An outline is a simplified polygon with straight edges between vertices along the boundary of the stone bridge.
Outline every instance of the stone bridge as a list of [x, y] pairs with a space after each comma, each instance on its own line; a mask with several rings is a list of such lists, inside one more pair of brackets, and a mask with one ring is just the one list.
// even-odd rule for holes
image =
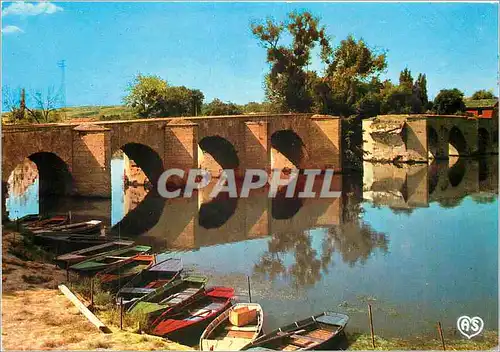
[[451, 157], [461, 157], [485, 155], [498, 153], [498, 118], [486, 119], [471, 118], [463, 116], [413, 115], [386, 115], [363, 120], [363, 149], [366, 153], [363, 159], [371, 161], [400, 161], [427, 162], [431, 159], [447, 159]]
[[341, 123], [339, 117], [305, 114], [283, 114], [279, 115], [250, 115], [146, 119], [122, 121], [95, 122], [84, 124], [9, 125], [2, 128], [2, 184], [5, 192], [9, 176], [27, 157], [37, 165], [40, 178], [40, 194], [55, 193], [88, 196], [111, 197], [110, 161], [113, 155], [120, 149], [144, 171], [150, 181], [154, 184], [163, 171], [169, 168], [188, 170], [192, 168], [205, 168], [217, 177], [222, 169], [234, 169], [237, 176], [241, 177], [246, 169], [255, 168], [267, 170], [289, 168], [333, 168], [337, 172], [341, 172]]

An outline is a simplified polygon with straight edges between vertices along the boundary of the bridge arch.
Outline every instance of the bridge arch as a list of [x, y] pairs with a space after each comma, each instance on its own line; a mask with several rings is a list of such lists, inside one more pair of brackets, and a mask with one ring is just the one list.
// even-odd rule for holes
[[437, 155], [438, 151], [439, 139], [438, 134], [435, 128], [431, 126], [427, 126], [427, 133], [428, 147], [429, 157], [430, 157], [435, 159]]
[[[50, 152], [36, 152], [27, 157], [22, 163], [18, 164], [10, 174], [8, 180], [9, 186], [16, 182], [22, 182], [22, 180], [15, 180], [16, 172], [19, 167], [30, 168], [29, 164], [25, 163], [25, 160], [32, 161], [31, 165], [35, 165], [39, 181], [39, 196], [52, 195], [70, 195], [74, 189], [74, 184], [70, 169], [66, 162], [60, 158], [57, 154]], [[21, 174], [29, 170], [21, 170]]]
[[484, 128], [479, 128], [478, 131], [478, 153], [483, 155], [489, 153], [489, 152], [491, 148], [491, 142], [490, 137], [488, 131]]
[[137, 166], [142, 170], [148, 179], [151, 184], [156, 186], [158, 180], [161, 175], [164, 171], [164, 167], [162, 159], [158, 153], [150, 147], [146, 145], [138, 143], [128, 143], [123, 145], [120, 149], [124, 152], [129, 159], [134, 161]]
[[218, 177], [222, 169], [237, 169], [241, 163], [236, 149], [232, 143], [226, 139], [220, 136], [208, 136], [201, 139], [198, 144], [199, 148], [198, 153], [198, 167], [204, 169], [211, 173], [212, 177]]
[[270, 138], [271, 152], [271, 162], [272, 168], [279, 169], [290, 168], [295, 168], [300, 169], [304, 162], [306, 155], [305, 145], [301, 137], [291, 129], [284, 130], [279, 130], [273, 133]]
[[467, 153], [467, 143], [465, 138], [463, 134], [460, 129], [455, 126], [450, 129], [449, 136], [449, 155], [452, 156], [458, 156], [463, 155]]

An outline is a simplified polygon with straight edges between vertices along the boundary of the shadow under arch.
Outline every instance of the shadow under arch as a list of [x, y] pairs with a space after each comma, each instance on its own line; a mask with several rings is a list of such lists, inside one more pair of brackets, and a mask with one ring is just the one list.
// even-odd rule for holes
[[54, 195], [71, 195], [74, 190], [74, 182], [68, 166], [60, 157], [53, 153], [49, 152], [38, 152], [29, 156], [28, 159], [35, 163], [38, 170], [39, 184], [39, 196]]
[[151, 183], [152, 187], [142, 201], [134, 209], [129, 212], [118, 222], [112, 228], [112, 232], [116, 233], [120, 232], [122, 235], [133, 236], [138, 236], [152, 229], [158, 222], [165, 206], [166, 200], [158, 194], [157, 187], [158, 180], [164, 170], [162, 159], [153, 149], [145, 145], [136, 143], [128, 143], [120, 148], [127, 156], [130, 159], [134, 161], [147, 177]]
[[271, 147], [279, 152], [285, 156], [296, 168], [300, 168], [300, 166], [305, 156], [305, 146], [300, 136], [290, 129], [285, 130], [281, 130], [274, 132], [271, 136]]
[[[202, 138], [198, 144], [202, 152], [209, 154], [217, 165], [214, 165], [210, 162], [207, 163], [213, 165], [207, 165], [209, 170], [213, 172], [215, 171], [219, 171], [221, 169], [234, 169], [238, 168], [240, 161], [236, 150], [232, 143], [226, 139], [222, 137], [218, 136], [209, 136]], [[204, 160], [203, 155], [201, 160]], [[219, 170], [215, 170], [217, 167]]]
[[159, 154], [150, 147], [143, 144], [135, 143], [127, 143], [120, 148], [127, 156], [127, 157], [135, 162], [139, 168], [141, 168], [148, 178], [151, 183], [156, 186], [159, 178], [164, 171], [163, 162]]
[[438, 149], [438, 135], [436, 129], [431, 126], [428, 126], [427, 129], [428, 151], [435, 159]]
[[456, 127], [452, 127], [449, 133], [449, 144], [457, 151], [458, 155], [458, 156], [463, 155], [467, 152], [467, 144], [464, 136], [462, 132]]
[[491, 143], [488, 131], [484, 128], [479, 128], [478, 131], [478, 153], [481, 155], [485, 155], [488, 151], [490, 149], [490, 145]]
[[456, 162], [448, 171], [448, 178], [450, 183], [452, 187], [456, 187], [460, 185], [464, 177], [466, 170], [466, 168], [464, 160], [459, 158]]
[[202, 227], [206, 229], [220, 228], [222, 226], [233, 216], [237, 208], [238, 198], [231, 198], [227, 192], [223, 193], [219, 193], [217, 197], [213, 199], [208, 202], [201, 204], [199, 211], [198, 218], [198, 224]]
[[304, 199], [296, 196], [288, 198], [286, 197], [287, 187], [283, 187], [277, 191], [276, 196], [272, 199], [271, 204], [271, 215], [273, 219], [280, 220], [284, 220], [293, 218], [297, 214], [304, 204]]

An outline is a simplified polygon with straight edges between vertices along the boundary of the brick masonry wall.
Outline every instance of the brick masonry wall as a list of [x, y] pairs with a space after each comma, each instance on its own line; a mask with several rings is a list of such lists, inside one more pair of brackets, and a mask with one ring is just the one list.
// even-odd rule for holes
[[75, 183], [76, 193], [80, 195], [106, 197], [110, 197], [111, 193], [111, 186], [110, 163], [111, 153], [110, 132], [106, 130], [102, 131], [79, 131], [75, 130], [73, 133], [73, 168], [72, 173]]

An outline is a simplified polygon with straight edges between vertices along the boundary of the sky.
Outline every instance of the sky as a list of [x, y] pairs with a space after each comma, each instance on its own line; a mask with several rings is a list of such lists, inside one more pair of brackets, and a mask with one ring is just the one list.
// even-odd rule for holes
[[[202, 90], [206, 101], [216, 98], [241, 104], [264, 99], [263, 78], [269, 70], [264, 49], [250, 31], [250, 23], [270, 17], [282, 21], [291, 10], [307, 10], [320, 17], [335, 45], [350, 34], [363, 39], [373, 48], [387, 51], [388, 68], [381, 76], [397, 82], [401, 70], [408, 66], [415, 78], [420, 72], [427, 75], [428, 89], [431, 99], [443, 88], [458, 88], [468, 95], [479, 89], [497, 90], [498, 74], [498, 4], [488, 3], [255, 3], [221, 2], [217, 3], [107, 2], [70, 3], [66, 2], [16, 3], [2, 2], [2, 87], [34, 89], [60, 88], [62, 79], [58, 61], [64, 59], [66, 63], [66, 100], [68, 106], [121, 104], [128, 85], [137, 73], [160, 75], [172, 85], [181, 85]], [[311, 64], [311, 68], [322, 69], [316, 57]]]

